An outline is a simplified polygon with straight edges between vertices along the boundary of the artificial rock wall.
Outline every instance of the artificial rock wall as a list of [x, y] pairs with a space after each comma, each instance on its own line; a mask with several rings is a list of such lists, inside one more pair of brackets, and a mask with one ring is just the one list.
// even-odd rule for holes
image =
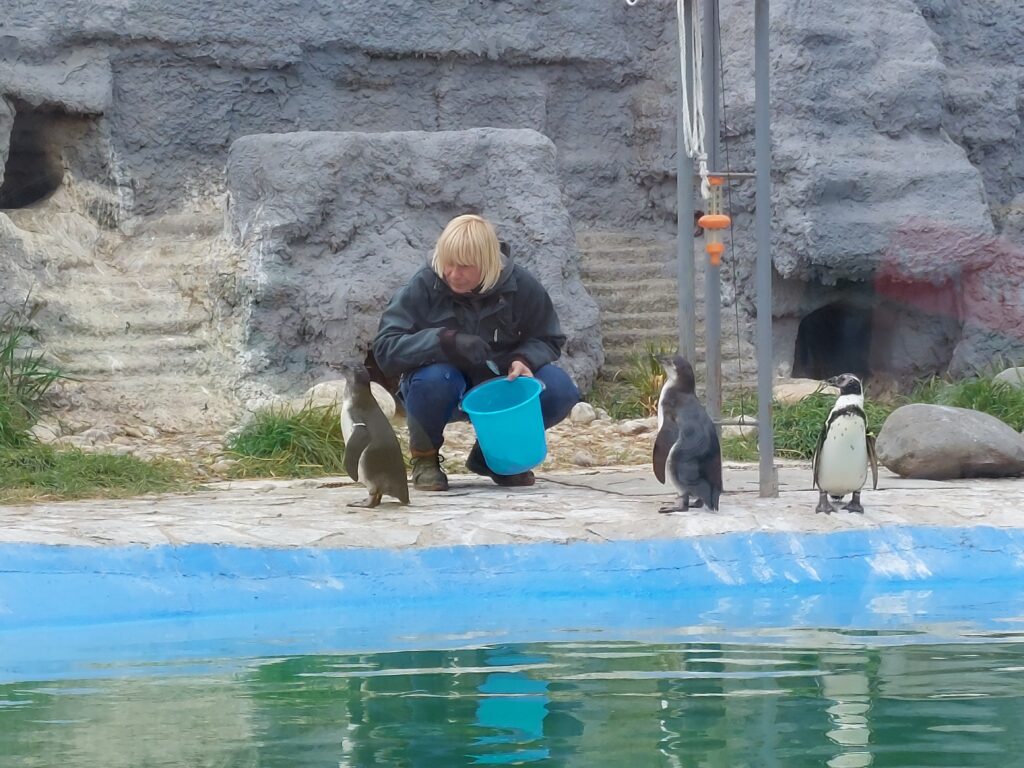
[[[675, 4], [664, 0], [640, 0], [633, 8], [618, 0], [473, 2], [270, 0], [244, 9], [222, 0], [138, 3], [47, 0], [6, 9], [0, 47], [0, 153], [8, 178], [31, 175], [30, 157], [79, 181], [91, 216], [111, 227], [222, 195], [232, 143], [254, 134], [305, 132], [457, 131], [483, 127], [533, 130], [552, 141], [557, 177], [573, 227], [675, 232]], [[851, 363], [899, 377], [946, 370], [965, 373], [998, 358], [1024, 360], [1021, 212], [1024, 208], [1024, 7], [1016, 0], [880, 0], [867, 10], [859, 4], [774, 0], [771, 14], [776, 362], [780, 371], [823, 371], [839, 363], [829, 348], [840, 348]], [[725, 149], [732, 170], [753, 167], [752, 1], [721, 0]], [[753, 184], [738, 183], [730, 194], [736, 229], [723, 274], [725, 298], [753, 320]], [[12, 254], [27, 250], [4, 228]], [[0, 199], [21, 203], [5, 183]], [[294, 366], [284, 356], [266, 369]]]

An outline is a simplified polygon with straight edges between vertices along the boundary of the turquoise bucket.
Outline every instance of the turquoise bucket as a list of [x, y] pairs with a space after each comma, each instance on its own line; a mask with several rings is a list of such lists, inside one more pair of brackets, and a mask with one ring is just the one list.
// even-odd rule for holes
[[547, 448], [539, 395], [544, 387], [543, 383], [533, 377], [521, 376], [511, 381], [504, 377], [490, 380], [475, 387], [464, 395], [461, 407], [471, 420], [487, 465], [497, 474], [510, 475], [525, 472], [540, 464], [546, 456]]

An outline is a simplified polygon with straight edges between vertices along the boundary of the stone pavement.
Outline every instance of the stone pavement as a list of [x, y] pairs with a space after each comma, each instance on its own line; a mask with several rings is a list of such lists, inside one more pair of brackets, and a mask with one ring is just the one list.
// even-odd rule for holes
[[1024, 527], [1024, 481], [1017, 479], [985, 479], [946, 481], [904, 480], [882, 470], [878, 490], [863, 492], [864, 516], [839, 511], [829, 516], [814, 513], [818, 493], [810, 488], [810, 467], [807, 463], [783, 462], [779, 466], [780, 496], [774, 500], [759, 498], [757, 466], [746, 464], [725, 464], [725, 492], [718, 514], [696, 509], [685, 513], [659, 514], [657, 509], [674, 495], [656, 481], [648, 467], [625, 467], [542, 473], [533, 488], [505, 489], [477, 476], [453, 475], [450, 493], [414, 493], [408, 508], [388, 500], [375, 510], [347, 508], [346, 503], [365, 498], [364, 489], [346, 478], [218, 483], [193, 494], [152, 496], [123, 500], [99, 500], [0, 506], [0, 542], [92, 546], [218, 544], [251, 547], [393, 548], [545, 542], [602, 541], [678, 538], [740, 532], [827, 532], [901, 525]]

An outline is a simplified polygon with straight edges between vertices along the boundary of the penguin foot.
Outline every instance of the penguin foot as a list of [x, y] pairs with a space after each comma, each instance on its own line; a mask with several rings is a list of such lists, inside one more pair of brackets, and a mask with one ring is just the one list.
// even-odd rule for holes
[[853, 513], [864, 514], [864, 509], [860, 502], [859, 493], [854, 493], [850, 502], [843, 506], [843, 510]]
[[658, 510], [659, 513], [666, 514], [682, 511], [686, 511], [684, 508], [677, 504], [661, 506]]
[[825, 493], [821, 493], [820, 496], [819, 501], [816, 507], [816, 513], [830, 514], [834, 511], [831, 503], [829, 502], [828, 497]]
[[382, 498], [382, 494], [370, 494], [365, 500], [352, 502], [349, 503], [345, 506], [355, 508], [376, 508], [380, 503]]

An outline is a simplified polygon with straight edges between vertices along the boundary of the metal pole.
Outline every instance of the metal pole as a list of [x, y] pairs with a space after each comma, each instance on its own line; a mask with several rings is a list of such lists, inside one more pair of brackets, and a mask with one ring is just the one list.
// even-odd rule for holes
[[687, 101], [692, 104], [693, 63], [692, 58], [692, 0], [684, 0], [683, 18], [677, 20], [684, 28], [685, 46], [678, 51], [683, 60], [682, 74], [683, 80], [680, 84], [680, 107], [677, 120], [677, 280], [679, 351], [691, 363], [695, 362], [696, 348], [696, 310], [693, 223], [694, 212], [693, 161], [686, 153], [685, 147], [683, 121], [690, 119], [682, 110], [684, 92], [691, 97]]
[[[719, 0], [706, 0], [702, 22], [703, 36], [703, 103], [705, 115], [705, 143], [709, 169], [716, 170], [721, 169], [719, 141], [719, 63], [720, 57], [718, 27]], [[707, 263], [705, 275], [705, 352], [706, 374], [706, 410], [715, 423], [720, 422], [722, 397], [721, 376], [721, 308], [720, 268]]]
[[755, 193], [756, 277], [758, 400], [759, 491], [761, 497], [778, 497], [778, 479], [774, 459], [774, 440], [772, 418], [772, 389], [773, 367], [772, 334], [771, 188], [771, 156], [769, 78], [769, 0], [755, 0], [755, 49], [754, 53], [755, 85], [755, 149], [756, 189]]

